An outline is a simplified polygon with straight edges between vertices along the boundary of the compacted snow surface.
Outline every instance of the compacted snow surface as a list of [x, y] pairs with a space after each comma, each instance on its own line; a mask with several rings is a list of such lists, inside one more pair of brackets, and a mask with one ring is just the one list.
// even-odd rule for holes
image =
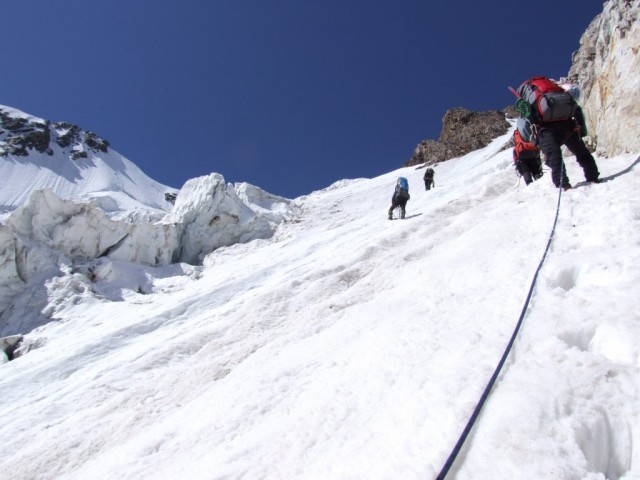
[[[436, 189], [424, 191], [421, 169], [404, 168], [373, 179], [346, 180], [294, 201], [299, 216], [279, 225], [272, 238], [221, 248], [206, 256], [202, 268], [181, 264], [154, 268], [113, 261], [92, 282], [75, 271], [47, 281], [45, 310], [51, 321], [24, 335], [32, 350], [0, 367], [0, 471], [5, 479], [435, 479], [464, 427], [511, 336], [551, 231], [559, 195], [548, 175], [527, 187], [515, 177], [506, 135], [482, 150], [436, 166]], [[448, 478], [482, 480], [511, 479], [639, 479], [640, 308], [637, 287], [640, 282], [640, 157], [635, 155], [596, 159], [605, 183], [587, 186], [573, 156], [566, 163], [574, 189], [561, 194], [557, 229], [514, 348], [483, 411]], [[385, 219], [397, 176], [408, 177], [412, 194], [405, 221]]]

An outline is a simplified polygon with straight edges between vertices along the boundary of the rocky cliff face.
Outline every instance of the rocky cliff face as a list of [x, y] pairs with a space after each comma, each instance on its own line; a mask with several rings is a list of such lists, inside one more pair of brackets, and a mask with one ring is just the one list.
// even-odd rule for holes
[[463, 155], [486, 146], [495, 138], [506, 133], [510, 125], [506, 120], [504, 111], [495, 110], [484, 112], [476, 112], [460, 108], [455, 108], [447, 111], [443, 118], [443, 127], [438, 140], [424, 140], [416, 147], [413, 155], [409, 161], [405, 163], [405, 167], [424, 163], [433, 164]]
[[625, 152], [640, 152], [640, 82], [640, 0], [609, 0], [605, 5], [602, 13], [595, 18], [581, 38], [579, 50], [574, 53], [572, 67], [569, 73], [569, 80], [578, 84], [582, 90], [581, 103], [586, 115], [591, 142], [595, 144], [599, 153], [610, 156]]

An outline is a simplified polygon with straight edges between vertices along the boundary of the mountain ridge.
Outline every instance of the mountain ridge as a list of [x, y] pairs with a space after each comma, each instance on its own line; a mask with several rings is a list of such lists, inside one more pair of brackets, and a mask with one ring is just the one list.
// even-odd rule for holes
[[131, 210], [142, 209], [160, 217], [171, 205], [165, 198], [165, 194], [177, 191], [150, 178], [132, 162], [111, 148], [108, 142], [97, 135], [67, 122], [50, 122], [10, 107], [0, 105], [0, 172], [5, 184], [0, 191], [0, 203], [3, 217], [25, 203], [33, 190], [49, 189], [64, 198], [80, 202], [93, 201], [110, 216], [127, 215]]

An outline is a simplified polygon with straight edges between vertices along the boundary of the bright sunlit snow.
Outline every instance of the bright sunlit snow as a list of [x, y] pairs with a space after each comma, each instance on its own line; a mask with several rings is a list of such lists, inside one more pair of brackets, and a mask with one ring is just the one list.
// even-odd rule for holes
[[[129, 215], [134, 211], [143, 207], [150, 211], [157, 211], [171, 206], [163, 197], [166, 192], [174, 190], [150, 178], [133, 163], [112, 149], [107, 152], [87, 154], [87, 158], [79, 158], [71, 162], [68, 155], [74, 148], [63, 149], [50, 142], [55, 147], [48, 153], [41, 153], [31, 148], [28, 157], [14, 156], [2, 157], [0, 164], [0, 177], [2, 184], [0, 195], [0, 220], [6, 218], [7, 214], [27, 201], [32, 191], [40, 189], [50, 189], [61, 197], [80, 202], [92, 201], [114, 217], [120, 216], [120, 211], [128, 211]], [[56, 135], [61, 136], [66, 132], [49, 127], [46, 121], [10, 107], [0, 105], [0, 112], [14, 118], [45, 125]], [[0, 129], [0, 144], [10, 134]], [[75, 148], [86, 148], [76, 144]]]
[[[206, 257], [202, 268], [182, 264], [153, 268], [103, 258], [93, 263], [91, 273], [75, 270], [51, 279], [35, 299], [21, 298], [26, 313], [37, 308], [51, 321], [24, 336], [30, 352], [1, 366], [0, 473], [12, 479], [434, 479], [457, 440], [512, 334], [553, 224], [558, 195], [548, 175], [528, 187], [515, 176], [507, 143], [510, 133], [484, 149], [436, 166], [436, 189], [424, 192], [421, 169], [404, 168], [373, 179], [346, 180], [294, 201], [298, 216], [278, 226], [273, 237], [218, 249]], [[604, 183], [587, 186], [573, 156], [565, 161], [574, 189], [562, 194], [557, 229], [516, 344], [480, 418], [448, 477], [463, 480], [640, 478], [640, 404], [640, 306], [636, 289], [640, 281], [639, 155], [597, 159]], [[385, 219], [397, 176], [408, 177], [412, 194], [405, 221]]]

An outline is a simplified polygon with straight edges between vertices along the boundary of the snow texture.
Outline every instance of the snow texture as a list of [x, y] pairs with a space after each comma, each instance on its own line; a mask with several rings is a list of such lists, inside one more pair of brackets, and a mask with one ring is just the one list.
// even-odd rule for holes
[[[2, 228], [2, 283], [28, 282], [3, 314], [3, 336], [22, 335], [15, 359], [0, 366], [0, 434], [0, 470], [15, 479], [368, 479], [424, 479], [436, 476], [460, 434], [510, 338], [551, 231], [559, 193], [546, 174], [527, 188], [514, 174], [510, 150], [502, 150], [512, 132], [483, 149], [436, 166], [437, 189], [422, 191], [422, 171], [406, 167], [372, 179], [346, 180], [288, 203], [247, 185], [228, 186], [215, 174], [188, 182], [161, 223], [128, 229], [101, 216], [86, 204], [68, 203], [45, 191], [34, 195]], [[640, 404], [640, 308], [635, 291], [640, 280], [639, 154], [597, 159], [604, 184], [585, 184], [574, 157], [565, 162], [574, 189], [562, 193], [557, 228], [515, 348], [448, 478], [463, 480], [528, 479], [640, 479]], [[387, 211], [397, 176], [409, 179], [412, 195], [405, 220], [387, 221]], [[202, 266], [156, 261], [157, 243], [179, 241], [183, 258], [202, 258]], [[234, 235], [248, 241], [206, 251], [207, 235], [224, 244]], [[149, 253], [124, 244], [137, 235], [149, 236]], [[129, 235], [111, 254], [95, 257], [125, 233]], [[75, 234], [88, 232], [76, 250], [66, 245]], [[179, 235], [163, 229], [182, 224]], [[211, 222], [224, 225], [213, 233], [207, 228]]]

